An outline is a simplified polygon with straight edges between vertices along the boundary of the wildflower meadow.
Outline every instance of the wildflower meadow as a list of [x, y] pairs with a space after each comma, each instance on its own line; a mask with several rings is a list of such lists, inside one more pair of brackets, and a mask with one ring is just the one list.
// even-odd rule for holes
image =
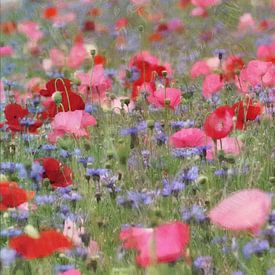
[[274, 207], [275, 157], [275, 0], [1, 0], [0, 41], [1, 74], [0, 95], [0, 274], [9, 275], [192, 275], [275, 275], [275, 211]]

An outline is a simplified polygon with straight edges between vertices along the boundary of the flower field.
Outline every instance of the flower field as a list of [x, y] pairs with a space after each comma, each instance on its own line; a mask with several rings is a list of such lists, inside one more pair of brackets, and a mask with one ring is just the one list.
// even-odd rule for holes
[[274, 203], [275, 163], [275, 0], [55, 0], [45, 1], [19, 0], [1, 1], [0, 40], [1, 75], [0, 90], [0, 274], [15, 275], [49, 274], [56, 275], [106, 274], [117, 275], [190, 275], [275, 275], [275, 216]]

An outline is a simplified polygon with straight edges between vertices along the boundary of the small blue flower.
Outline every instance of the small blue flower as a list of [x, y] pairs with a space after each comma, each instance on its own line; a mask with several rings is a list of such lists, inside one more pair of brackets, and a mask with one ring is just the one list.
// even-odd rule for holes
[[43, 167], [44, 166], [41, 166], [39, 162], [36, 161], [32, 163], [32, 166], [30, 176], [35, 182], [40, 182], [42, 180], [44, 171], [45, 171]]
[[269, 244], [267, 240], [266, 240], [255, 239], [245, 244], [242, 250], [242, 252], [245, 258], [249, 258], [254, 254], [260, 253], [270, 249]]
[[3, 247], [5, 248], [1, 248], [0, 253], [0, 259], [1, 263], [5, 266], [9, 266], [10, 265], [14, 262], [16, 258], [16, 254], [17, 254], [15, 250], [9, 248]]
[[0, 236], [2, 237], [6, 237], [6, 238], [18, 236], [22, 234], [22, 230], [15, 228], [8, 228], [6, 229], [2, 229], [0, 232]]

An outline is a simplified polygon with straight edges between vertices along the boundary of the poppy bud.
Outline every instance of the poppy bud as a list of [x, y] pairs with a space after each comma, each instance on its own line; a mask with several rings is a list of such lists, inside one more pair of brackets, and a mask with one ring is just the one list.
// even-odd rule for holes
[[94, 49], [93, 48], [90, 52], [90, 54], [94, 57], [96, 54], [96, 50]]
[[145, 31], [144, 30], [144, 26], [143, 25], [139, 25], [138, 27], [138, 31], [141, 32]]
[[57, 92], [53, 93], [52, 98], [56, 105], [60, 105], [62, 102], [62, 95], [60, 91], [55, 91]]
[[204, 184], [208, 183], [208, 177], [203, 175], [202, 175], [198, 177], [197, 182], [199, 184]]
[[0, 174], [0, 182], [3, 181], [8, 181], [8, 179], [6, 175], [2, 174]]
[[38, 230], [31, 225], [29, 224], [25, 226], [24, 231], [27, 235], [31, 237], [31, 238], [38, 239], [40, 235], [39, 234]]
[[162, 75], [165, 79], [166, 78], [168, 74], [167, 71], [163, 70], [165, 71], [162, 71]]
[[167, 107], [169, 107], [171, 102], [171, 100], [169, 99], [165, 99], [164, 101], [164, 105]]
[[149, 129], [152, 130], [154, 128], [154, 124], [155, 124], [154, 120], [148, 120], [147, 123]]
[[130, 99], [129, 98], [125, 98], [124, 100], [124, 104], [128, 106], [130, 103]]

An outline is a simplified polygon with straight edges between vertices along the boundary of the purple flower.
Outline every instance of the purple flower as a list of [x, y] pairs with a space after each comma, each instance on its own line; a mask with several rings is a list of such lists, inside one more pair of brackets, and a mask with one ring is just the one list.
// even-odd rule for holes
[[6, 237], [6, 238], [18, 236], [22, 234], [22, 230], [15, 228], [8, 228], [6, 229], [2, 229], [0, 232], [0, 236], [2, 237]]
[[254, 254], [256, 254], [261, 253], [267, 250], [269, 250], [269, 244], [267, 240], [265, 240], [255, 239], [245, 244], [242, 250], [242, 252], [245, 258], [249, 258]]
[[203, 270], [204, 272], [204, 274], [213, 274], [211, 273], [212, 267], [212, 257], [208, 256], [198, 256], [193, 263], [195, 269]]
[[30, 176], [35, 182], [39, 182], [41, 181], [43, 176], [44, 170], [43, 166], [41, 166], [39, 162], [33, 162], [32, 165]]
[[10, 265], [15, 261], [16, 257], [16, 251], [12, 249], [4, 247], [5, 248], [1, 248], [0, 253], [0, 259], [1, 263], [5, 266], [9, 266]]

